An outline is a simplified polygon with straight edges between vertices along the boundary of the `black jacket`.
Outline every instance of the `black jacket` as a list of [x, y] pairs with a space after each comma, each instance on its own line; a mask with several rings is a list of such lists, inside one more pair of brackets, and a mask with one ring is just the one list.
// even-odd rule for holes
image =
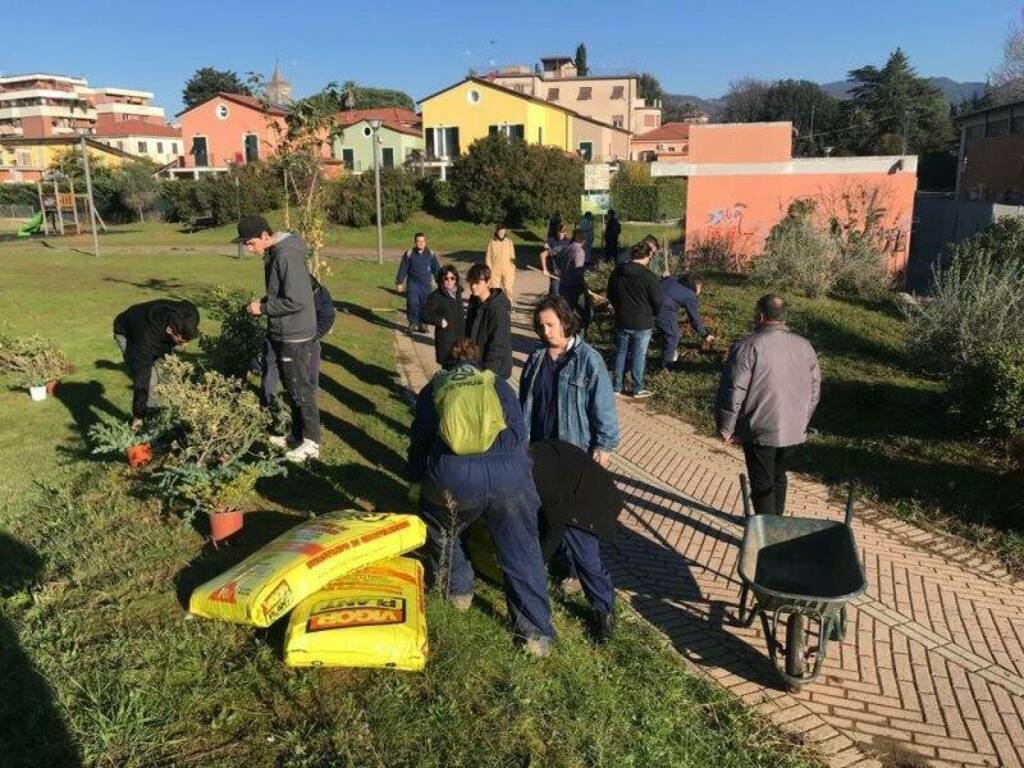
[[513, 365], [511, 338], [510, 302], [502, 289], [492, 289], [489, 298], [482, 302], [476, 297], [470, 298], [466, 319], [466, 335], [481, 348], [481, 364], [484, 369], [493, 371], [499, 376], [506, 379], [511, 376]]
[[[429, 295], [422, 310], [422, 316], [425, 322], [435, 326], [434, 336], [435, 352], [435, 359], [438, 364], [444, 365], [450, 350], [455, 341], [465, 337], [465, 319], [462, 304], [460, 287], [456, 289], [456, 295], [454, 299], [442, 288], [438, 288]], [[441, 328], [442, 319], [447, 321], [447, 327]]]
[[655, 328], [655, 320], [662, 303], [662, 290], [658, 276], [644, 265], [632, 261], [615, 268], [608, 281], [607, 297], [615, 311], [617, 329], [646, 330]]
[[133, 381], [132, 416], [140, 419], [145, 411], [148, 399], [151, 374], [156, 361], [171, 352], [176, 346], [165, 330], [171, 320], [191, 315], [198, 326], [198, 309], [190, 301], [180, 300], [159, 299], [131, 306], [114, 318], [113, 333], [125, 337], [127, 341], [125, 356]]
[[610, 474], [580, 448], [564, 441], [551, 439], [530, 443], [534, 482], [541, 500], [541, 546], [545, 561], [549, 560], [561, 541], [567, 527], [572, 526], [591, 533], [608, 542], [614, 541], [618, 516], [623, 505], [623, 499]]
[[267, 294], [261, 302], [263, 314], [267, 316], [267, 335], [273, 342], [313, 340], [316, 335], [316, 319], [314, 301], [306, 260], [307, 251], [305, 243], [295, 235], [287, 233], [275, 234], [275, 242], [266, 252], [264, 267]]

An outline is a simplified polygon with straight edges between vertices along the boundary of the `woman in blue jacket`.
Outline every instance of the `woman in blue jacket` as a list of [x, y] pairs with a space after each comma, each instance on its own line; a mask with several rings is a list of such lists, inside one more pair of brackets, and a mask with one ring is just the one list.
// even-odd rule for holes
[[[527, 449], [528, 433], [515, 393], [505, 380], [479, 368], [480, 349], [472, 340], [462, 338], [451, 347], [447, 366], [418, 394], [408, 455], [408, 478], [413, 485], [419, 484], [419, 509], [428, 529], [427, 555], [432, 578], [436, 579], [443, 563], [447, 563], [443, 592], [460, 611], [468, 608], [472, 600], [474, 573], [463, 545], [462, 535], [477, 518], [484, 515], [503, 574], [508, 609], [519, 634], [526, 639], [525, 651], [537, 656], [547, 656], [553, 637], [545, 571], [538, 532], [539, 499], [533, 481]], [[500, 428], [489, 447], [478, 453], [464, 453], [444, 439], [441, 428], [444, 415], [438, 408], [453, 407], [454, 398], [437, 397], [443, 386], [478, 386], [481, 379], [496, 392], [504, 426], [488, 421], [492, 429]], [[472, 424], [474, 411], [466, 413], [467, 420]]]
[[[565, 441], [585, 451], [600, 465], [606, 468], [619, 441], [618, 419], [611, 379], [602, 356], [578, 334], [578, 319], [564, 299], [560, 296], [544, 298], [534, 309], [534, 327], [543, 344], [528, 358], [522, 374], [519, 393], [531, 442], [554, 439]], [[596, 615], [599, 639], [607, 639], [611, 634], [613, 621], [614, 591], [610, 576], [602, 564], [598, 537], [582, 528], [568, 526], [553, 560], [555, 567], [567, 571], [567, 575], [578, 579]]]

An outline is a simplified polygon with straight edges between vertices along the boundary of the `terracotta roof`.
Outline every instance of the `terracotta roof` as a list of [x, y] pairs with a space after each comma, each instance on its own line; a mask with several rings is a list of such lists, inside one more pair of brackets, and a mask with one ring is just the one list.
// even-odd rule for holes
[[481, 77], [469, 76], [457, 82], [420, 99], [420, 103], [446, 92], [467, 82], [474, 82], [519, 98], [546, 106], [568, 114], [576, 118], [607, 128], [626, 133], [631, 133], [628, 129], [609, 124], [555, 103], [526, 94], [504, 86]]
[[217, 94], [194, 106], [180, 112], [175, 116], [180, 116], [208, 103], [215, 98], [220, 98], [263, 112], [284, 117], [288, 114], [287, 110], [274, 106], [266, 107], [260, 100], [253, 97], [244, 95], [224, 92], [218, 92]]
[[163, 124], [152, 123], [141, 120], [125, 120], [97, 123], [94, 136], [99, 137], [144, 136], [182, 138], [181, 128], [176, 128]]
[[658, 141], [673, 140], [683, 140], [688, 139], [691, 125], [683, 122], [668, 122], [659, 127], [633, 137], [634, 142]]
[[337, 124], [342, 127], [356, 123], [366, 119], [379, 119], [390, 123], [411, 125], [421, 123], [420, 116], [408, 109], [397, 107], [380, 107], [376, 108], [347, 110], [336, 113]]
[[[382, 119], [382, 126], [396, 132], [413, 136], [422, 136], [422, 122], [417, 122], [413, 124], [399, 123], [384, 119]], [[339, 125], [340, 128], [344, 129], [372, 119], [373, 118], [363, 118], [356, 121]]]

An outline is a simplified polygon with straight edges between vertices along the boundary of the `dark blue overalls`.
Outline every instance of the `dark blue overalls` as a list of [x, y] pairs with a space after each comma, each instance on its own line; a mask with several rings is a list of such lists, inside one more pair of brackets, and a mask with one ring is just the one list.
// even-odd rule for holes
[[396, 284], [406, 284], [407, 315], [410, 326], [414, 327], [422, 325], [422, 309], [427, 297], [433, 289], [433, 280], [440, 268], [438, 261], [429, 248], [419, 251], [414, 248], [408, 251], [403, 255], [396, 278]]

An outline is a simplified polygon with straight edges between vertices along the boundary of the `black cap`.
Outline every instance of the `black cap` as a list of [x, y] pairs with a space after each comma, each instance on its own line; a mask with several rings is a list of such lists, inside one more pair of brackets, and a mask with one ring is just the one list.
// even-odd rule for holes
[[238, 236], [230, 242], [235, 243], [241, 243], [260, 236], [263, 232], [272, 233], [273, 231], [263, 216], [255, 215], [245, 215], [240, 218], [237, 226]]

